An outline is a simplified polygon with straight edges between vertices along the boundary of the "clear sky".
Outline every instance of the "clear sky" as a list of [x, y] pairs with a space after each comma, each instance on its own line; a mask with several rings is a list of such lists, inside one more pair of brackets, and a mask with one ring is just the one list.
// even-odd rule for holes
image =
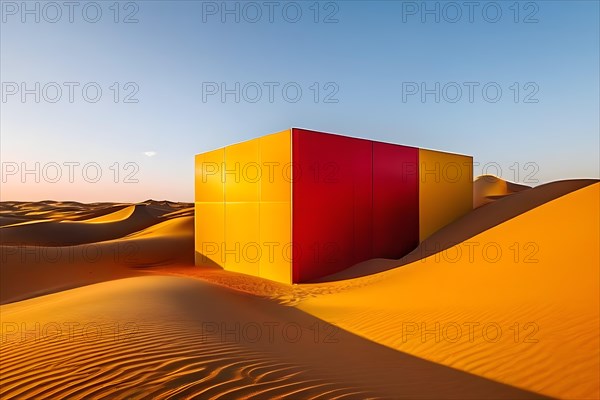
[[534, 185], [554, 180], [599, 176], [599, 2], [593, 1], [402, 2], [392, 1], [203, 2], [199, 1], [75, 2], [70, 6], [57, 3], [2, 1], [1, 48], [1, 76], [2, 86], [0, 155], [2, 164], [1, 200], [139, 201], [150, 198], [193, 202], [194, 154], [294, 126], [473, 155], [476, 175], [485, 172]]

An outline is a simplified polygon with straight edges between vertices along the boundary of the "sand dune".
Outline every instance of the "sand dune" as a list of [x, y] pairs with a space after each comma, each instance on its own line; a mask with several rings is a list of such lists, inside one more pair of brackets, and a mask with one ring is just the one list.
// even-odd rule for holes
[[[307, 297], [297, 307], [316, 316], [366, 338], [404, 352], [445, 365], [549, 396], [563, 398], [598, 398], [600, 383], [598, 373], [600, 369], [599, 309], [600, 183], [595, 183], [542, 205], [471, 238], [462, 244], [402, 267], [366, 277], [328, 284], [340, 290], [332, 290], [332, 294]], [[517, 201], [520, 193], [473, 211], [481, 213], [504, 202]], [[469, 334], [473, 325], [473, 340]]]
[[116, 211], [106, 214], [83, 219], [77, 220], [81, 222], [92, 223], [101, 223], [121, 221], [128, 219], [132, 216], [137, 206], [130, 205], [132, 206], [126, 206], [121, 208]]
[[0, 227], [18, 224], [30, 221], [29, 219], [21, 217], [4, 217], [0, 216]]
[[166, 212], [154, 209], [150, 206], [139, 204], [129, 206], [109, 214], [79, 221], [59, 220], [47, 220], [36, 223], [25, 223], [0, 227], [1, 245], [63, 246], [102, 242], [122, 237], [153, 225], [158, 222], [157, 218]]
[[[23, 221], [44, 220], [61, 221], [65, 220], [76, 221], [87, 220], [104, 216], [105, 215], [117, 212], [132, 205], [124, 203], [83, 203], [68, 201], [52, 201], [51, 200], [38, 202], [14, 202], [8, 201], [0, 202], [0, 226], [7, 225], [4, 221], [10, 219]], [[156, 214], [161, 215], [192, 207], [193, 205], [189, 203], [180, 203], [161, 201], [148, 200], [138, 204], [144, 206], [149, 206], [148, 209], [152, 211], [157, 211]]]
[[[32, 220], [0, 229], [0, 272], [3, 278], [0, 282], [0, 304], [22, 300], [41, 295], [90, 284], [143, 274], [139, 269], [151, 266], [178, 264], [189, 265], [193, 263], [193, 216], [189, 215], [190, 205], [173, 203], [153, 205], [151, 201], [135, 205], [111, 204], [101, 203], [88, 205], [90, 209], [97, 211], [84, 213], [85, 205], [79, 204], [74, 212], [80, 220], [75, 222], [63, 219], [70, 216], [64, 210], [57, 213], [59, 221]], [[21, 203], [2, 205], [2, 211], [18, 206], [18, 213], [25, 214], [28, 209], [49, 212], [54, 203], [59, 210], [65, 202], [45, 202], [41, 204]], [[80, 218], [84, 214], [91, 218]]]
[[193, 232], [194, 216], [184, 215], [176, 215], [174, 218], [163, 221], [140, 231], [128, 235], [127, 238], [131, 238], [148, 237], [152, 236], [156, 237], [175, 236], [193, 236]]
[[0, 305], [58, 291], [124, 277], [136, 276], [144, 273], [139, 269], [164, 265], [192, 265], [194, 248], [193, 237], [193, 217], [181, 217], [162, 222], [126, 237], [109, 241], [71, 246], [46, 247], [42, 246], [0, 246], [0, 257], [2, 261], [0, 272], [3, 278], [0, 282]]
[[95, 203], [85, 204], [77, 202], [53, 201], [43, 201], [39, 202], [0, 202], [0, 218], [10, 217], [25, 220], [53, 220], [57, 221], [62, 220], [74, 220], [91, 218], [114, 212], [127, 206], [127, 204], [109, 203]]
[[[296, 309], [190, 279], [171, 277], [139, 277], [99, 284], [3, 306], [3, 349], [0, 379], [0, 397], [5, 398], [79, 398], [177, 399], [193, 397], [211, 399], [246, 398], [321, 398], [326, 399], [357, 398], [532, 398], [536, 395], [403, 354], [343, 331]], [[22, 326], [30, 331], [23, 335]]]
[[190, 207], [188, 208], [184, 208], [179, 210], [173, 211], [162, 216], [164, 218], [172, 218], [188, 216], [194, 216], [194, 207]]
[[481, 175], [473, 182], [473, 208], [477, 208], [483, 205], [487, 204], [504, 197], [524, 190], [530, 189], [532, 187], [507, 181], [492, 175]]

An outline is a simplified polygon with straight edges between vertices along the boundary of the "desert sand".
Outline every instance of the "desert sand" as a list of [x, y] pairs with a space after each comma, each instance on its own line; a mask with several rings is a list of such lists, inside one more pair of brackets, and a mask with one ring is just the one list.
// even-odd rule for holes
[[[165, 264], [193, 264], [193, 207], [189, 204], [169, 205], [162, 202], [147, 202], [134, 205], [117, 205], [95, 204], [63, 207], [59, 204], [46, 202], [34, 204], [24, 203], [4, 208], [0, 214], [0, 220], [4, 220], [6, 214], [16, 214], [19, 219], [29, 215], [29, 220], [0, 227], [0, 257], [2, 261], [0, 287], [0, 302], [5, 303], [99, 282], [138, 275], [140, 268]], [[45, 219], [36, 221], [29, 210], [36, 210], [34, 216], [42, 215]]]
[[[295, 308], [189, 278], [154, 276], [124, 279], [71, 290], [3, 306], [6, 343], [2, 363], [2, 398], [186, 398], [193, 395], [202, 398], [271, 398], [277, 396], [321, 398], [436, 398], [450, 396], [456, 398], [479, 398], [491, 395], [496, 398], [536, 397], [529, 393], [398, 352], [339, 329]], [[21, 338], [21, 324], [27, 325], [30, 337]]]
[[327, 398], [596, 398], [600, 397], [599, 282], [600, 183], [589, 179], [549, 183], [535, 188], [517, 188], [497, 182], [473, 195], [487, 201], [468, 215], [437, 232], [402, 260], [371, 260], [313, 284], [287, 285], [212, 268], [193, 267], [193, 209], [190, 204], [149, 201], [137, 204], [83, 204], [72, 202], [1, 203], [0, 218], [2, 350], [0, 368], [0, 398]]

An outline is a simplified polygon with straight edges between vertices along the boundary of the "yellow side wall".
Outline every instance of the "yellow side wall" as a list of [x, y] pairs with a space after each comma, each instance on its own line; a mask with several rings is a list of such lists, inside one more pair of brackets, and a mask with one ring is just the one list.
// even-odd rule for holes
[[209, 265], [220, 264], [220, 248], [224, 240], [224, 185], [221, 171], [224, 160], [224, 149], [220, 149], [197, 155], [195, 159], [195, 265]]
[[[240, 143], [196, 156], [196, 265], [207, 265], [215, 263], [227, 270], [258, 276], [281, 282], [291, 283], [291, 259], [286, 255], [291, 239], [291, 184], [285, 173], [291, 162], [291, 131], [287, 130], [282, 132]], [[215, 161], [219, 164], [218, 174], [214, 170]]]
[[263, 251], [260, 266], [260, 276], [272, 280], [291, 284], [292, 278], [292, 265], [289, 251], [292, 239], [292, 206], [290, 170], [292, 160], [291, 151], [291, 131], [287, 130], [276, 134], [260, 137], [260, 159], [263, 173], [261, 181], [260, 196], [261, 197], [259, 214], [260, 222], [260, 236]]
[[446, 225], [454, 221], [472, 210], [473, 172], [473, 162], [472, 157], [423, 149], [419, 149], [419, 170], [420, 174], [419, 187], [419, 235], [421, 241]]
[[228, 270], [258, 276], [259, 274], [259, 260], [252, 254], [251, 250], [260, 244], [259, 231], [259, 181], [255, 175], [259, 159], [259, 138], [225, 147], [225, 164], [224, 168], [225, 192], [225, 243], [223, 247], [224, 268]]

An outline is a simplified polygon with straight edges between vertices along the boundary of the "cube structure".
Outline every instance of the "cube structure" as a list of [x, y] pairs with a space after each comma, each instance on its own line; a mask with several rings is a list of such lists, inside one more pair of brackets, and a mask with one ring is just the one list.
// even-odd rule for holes
[[197, 155], [195, 161], [195, 241], [196, 265], [218, 265], [225, 269], [285, 283], [309, 282], [372, 258], [398, 259], [407, 254], [429, 235], [472, 210], [472, 157], [301, 129], [294, 128]]

